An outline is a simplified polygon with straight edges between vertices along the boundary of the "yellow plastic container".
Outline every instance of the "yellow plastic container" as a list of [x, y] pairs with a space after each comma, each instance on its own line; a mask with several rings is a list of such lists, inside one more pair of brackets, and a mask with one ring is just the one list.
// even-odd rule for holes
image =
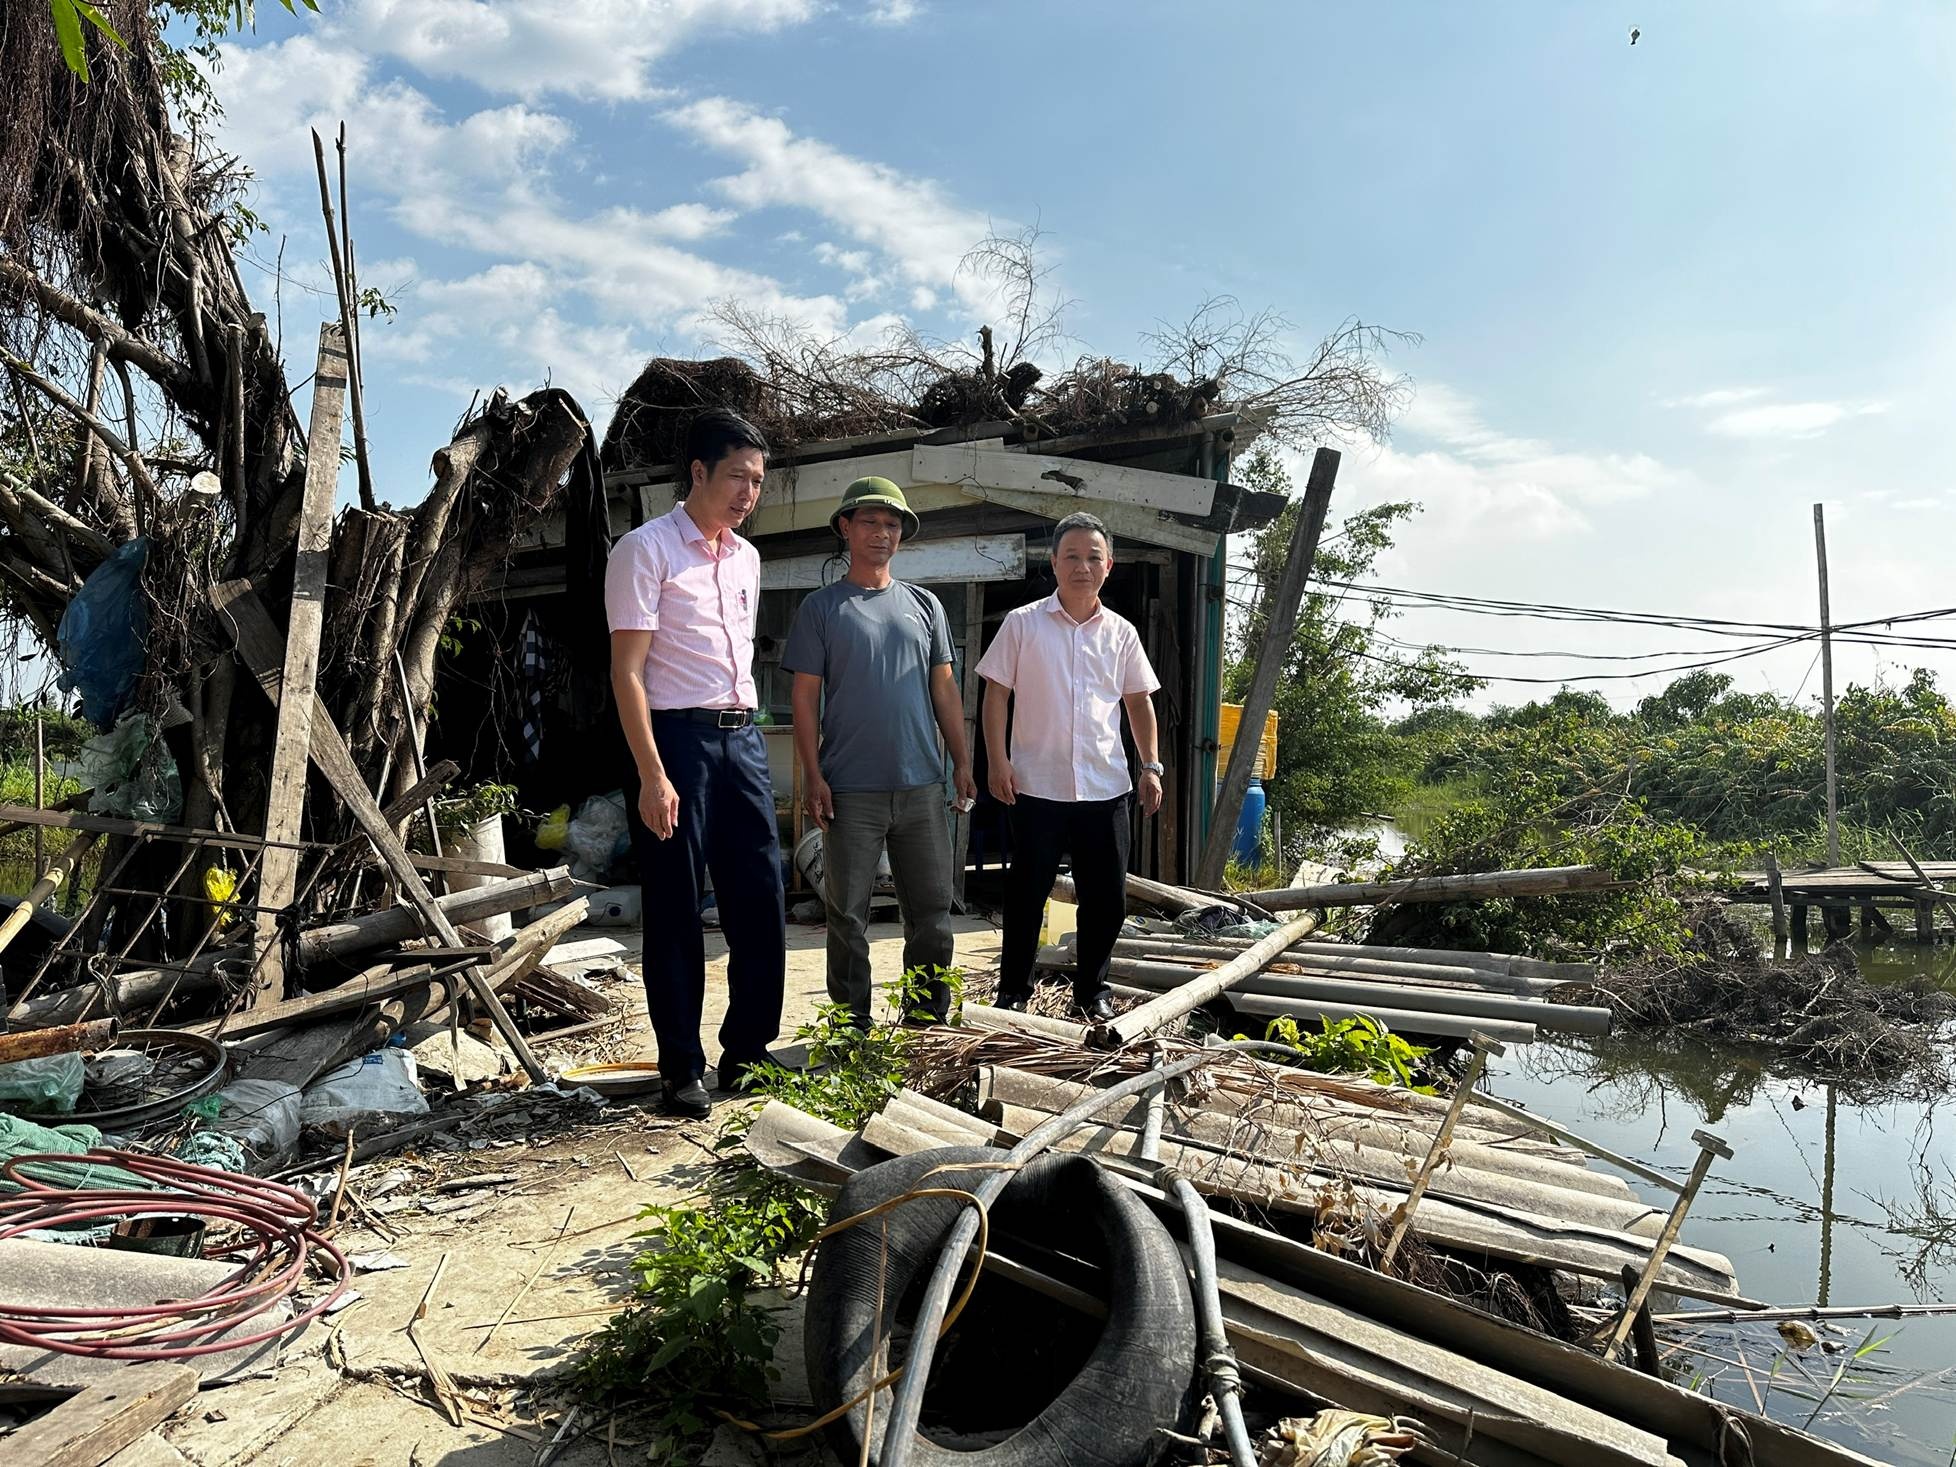
[[[1255, 765], [1252, 770], [1253, 778], [1268, 779], [1274, 773], [1276, 765], [1279, 719], [1273, 710], [1266, 718]], [[1242, 705], [1223, 703], [1221, 707], [1218, 740], [1220, 746], [1217, 769], [1219, 778], [1227, 766], [1242, 717]]]
[[1041, 946], [1057, 944], [1077, 932], [1077, 908], [1075, 904], [1048, 899], [1040, 939]]

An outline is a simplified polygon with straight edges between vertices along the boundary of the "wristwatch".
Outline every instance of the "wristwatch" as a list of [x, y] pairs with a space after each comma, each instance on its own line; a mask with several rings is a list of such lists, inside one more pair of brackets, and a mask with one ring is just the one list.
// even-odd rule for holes
[[1142, 762], [1140, 767], [1143, 772], [1156, 774], [1158, 776], [1164, 773], [1164, 765], [1159, 762]]

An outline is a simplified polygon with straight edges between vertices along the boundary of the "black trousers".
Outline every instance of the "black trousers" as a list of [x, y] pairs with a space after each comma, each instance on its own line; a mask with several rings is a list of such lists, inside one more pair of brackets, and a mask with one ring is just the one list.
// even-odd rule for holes
[[629, 820], [643, 885], [643, 974], [662, 1075], [674, 1084], [702, 1075], [707, 1065], [700, 1034], [705, 988], [705, 954], [700, 912], [706, 873], [711, 872], [722, 931], [728, 944], [728, 1009], [719, 1033], [723, 1065], [760, 1060], [779, 1033], [785, 974], [785, 916], [781, 860], [763, 734], [756, 728], [723, 730], [653, 713], [658, 749], [680, 802], [675, 830], [667, 840], [655, 838], [637, 817], [637, 789], [627, 789]]
[[1078, 907], [1075, 996], [1084, 1006], [1108, 988], [1108, 965], [1125, 915], [1125, 886], [1130, 850], [1129, 794], [1109, 800], [1069, 802], [1019, 796], [1010, 809], [1013, 850], [1007, 877], [999, 989], [1001, 998], [1029, 996], [1044, 906], [1064, 855], [1070, 854]]

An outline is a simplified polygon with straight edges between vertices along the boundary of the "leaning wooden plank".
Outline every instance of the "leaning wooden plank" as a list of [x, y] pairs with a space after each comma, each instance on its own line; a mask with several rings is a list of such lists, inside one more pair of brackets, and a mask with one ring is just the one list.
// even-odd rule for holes
[[1173, 991], [1152, 998], [1111, 1021], [1094, 1027], [1089, 1041], [1100, 1048], [1118, 1048], [1175, 1023], [1271, 964], [1289, 944], [1315, 930], [1322, 920], [1321, 914], [1312, 912], [1285, 922], [1242, 954]]
[[[406, 899], [432, 936], [451, 946], [459, 946], [461, 937], [414, 866], [369, 791], [339, 731], [322, 706], [313, 724], [312, 756], [347, 807], [363, 834], [373, 843]], [[254, 593], [234, 582], [214, 587], [211, 599], [226, 613], [239, 653], [266, 693], [276, 704], [280, 694], [278, 633]], [[551, 1078], [477, 966], [463, 973], [471, 992], [533, 1080], [544, 1084]]]
[[[267, 794], [265, 835], [268, 841], [293, 842], [300, 834], [305, 800], [334, 503], [340, 460], [341, 420], [349, 370], [346, 341], [338, 323], [322, 322], [307, 442], [318, 447], [307, 456], [281, 683], [287, 695], [277, 700], [278, 712]], [[284, 996], [284, 959], [281, 940], [282, 915], [295, 899], [299, 867], [298, 852], [284, 845], [268, 847], [258, 878], [255, 950], [260, 957], [251, 1004], [255, 1005]]]
[[1272, 912], [1307, 907], [1482, 899], [1503, 897], [1545, 895], [1601, 889], [1617, 885], [1613, 872], [1598, 866], [1571, 866], [1429, 877], [1366, 883], [1336, 883], [1243, 893], [1244, 898]]
[[126, 1365], [105, 1382], [88, 1387], [5, 1439], [0, 1457], [25, 1467], [98, 1467], [163, 1421], [198, 1392], [200, 1373], [188, 1365], [159, 1362]]
[[[300, 934], [298, 946], [301, 964], [307, 966], [329, 960], [344, 958], [417, 938], [423, 934], [414, 908], [402, 905], [309, 929]], [[554, 867], [545, 871], [504, 878], [435, 899], [451, 923], [461, 924], [538, 905], [568, 896], [575, 886], [567, 867]]]
[[913, 482], [994, 487], [1014, 491], [1074, 496], [1080, 509], [1096, 510], [1104, 502], [1199, 516], [1208, 515], [1214, 507], [1216, 482], [1202, 477], [1130, 468], [1083, 459], [1063, 458], [967, 445], [919, 446], [911, 450], [911, 478]]
[[376, 965], [331, 988], [221, 1018], [178, 1027], [191, 1032], [222, 1035], [229, 1041], [280, 1028], [301, 1026], [363, 1007], [428, 981], [438, 973], [432, 964], [418, 963], [411, 966]]

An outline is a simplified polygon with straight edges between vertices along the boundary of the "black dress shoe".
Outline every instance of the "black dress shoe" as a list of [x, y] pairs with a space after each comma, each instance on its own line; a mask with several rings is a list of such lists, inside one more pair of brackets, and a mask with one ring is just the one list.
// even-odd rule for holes
[[1081, 1007], [1088, 1021], [1094, 1023], [1105, 1023], [1111, 1021], [1118, 1015], [1113, 996], [1109, 993], [1103, 992]]
[[663, 1107], [667, 1113], [693, 1119], [707, 1119], [711, 1109], [709, 1097], [699, 1077], [690, 1077], [681, 1083], [663, 1082], [661, 1089]]
[[1026, 996], [1012, 995], [1000, 995], [995, 1000], [993, 1006], [998, 1009], [1014, 1012], [1023, 1013], [1027, 1011], [1028, 1000]]

